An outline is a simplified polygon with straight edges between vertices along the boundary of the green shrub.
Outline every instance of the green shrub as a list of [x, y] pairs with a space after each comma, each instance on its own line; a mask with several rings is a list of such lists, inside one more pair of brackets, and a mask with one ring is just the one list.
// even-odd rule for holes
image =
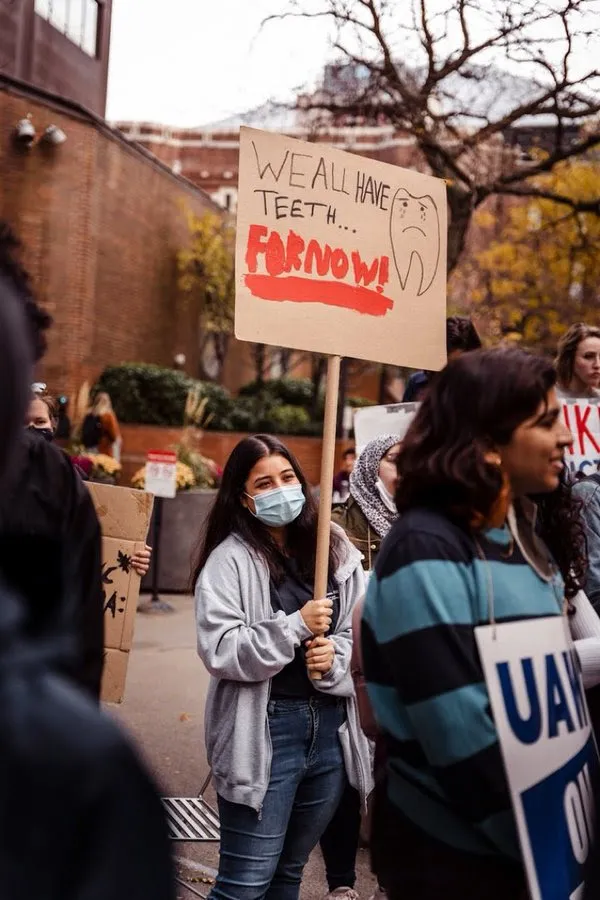
[[275, 433], [296, 435], [305, 433], [311, 422], [309, 413], [302, 407], [289, 404], [285, 404], [272, 407], [269, 415], [268, 422], [271, 426], [271, 430]]
[[253, 397], [264, 395], [287, 405], [302, 406], [309, 406], [312, 401], [312, 383], [310, 379], [281, 378], [264, 381], [261, 383], [254, 381], [244, 386], [240, 391], [240, 396], [247, 397]]
[[208, 400], [207, 413], [213, 417], [207, 426], [208, 430], [258, 432], [301, 435], [321, 435], [322, 421], [312, 421], [309, 413], [313, 388], [309, 379], [280, 379], [266, 383], [261, 387], [253, 383], [242, 390], [239, 398], [233, 399], [224, 388], [213, 383], [196, 381], [180, 371], [149, 364], [125, 364], [106, 368], [92, 391], [96, 392], [102, 390], [110, 394], [119, 421], [125, 424], [143, 424], [176, 427], [183, 426], [186, 399], [190, 388], [197, 387]]
[[186, 398], [191, 387], [198, 386], [209, 401], [209, 411], [214, 416], [208, 428], [219, 430], [226, 426], [232, 402], [228, 392], [220, 386], [205, 382], [198, 382], [182, 372], [150, 364], [141, 363], [107, 367], [94, 387], [92, 392], [105, 391], [110, 394], [118, 419], [125, 424], [144, 424], [175, 427], [183, 425]]
[[231, 426], [231, 430], [247, 432], [257, 432], [263, 430], [259, 424], [264, 416], [264, 408], [256, 398], [252, 397], [240, 397], [234, 400], [230, 418]]
[[213, 416], [213, 418], [207, 427], [208, 430], [234, 430], [231, 426], [230, 419], [235, 402], [227, 390], [221, 386], [211, 382], [196, 382], [200, 387], [202, 396], [206, 397], [208, 400], [207, 412]]

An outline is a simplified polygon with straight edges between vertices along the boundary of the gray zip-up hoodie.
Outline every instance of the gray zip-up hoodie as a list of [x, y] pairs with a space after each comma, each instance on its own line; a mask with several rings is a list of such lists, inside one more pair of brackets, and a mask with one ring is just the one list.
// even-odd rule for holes
[[[236, 535], [231, 535], [213, 551], [199, 577], [195, 589], [198, 652], [211, 676], [205, 714], [205, 736], [207, 752], [217, 792], [227, 800], [260, 810], [269, 783], [272, 752], [267, 715], [271, 678], [293, 660], [296, 647], [312, 636], [298, 611], [291, 615], [271, 609], [270, 578], [267, 564]], [[333, 667], [315, 686], [321, 692], [346, 699], [347, 717], [339, 732], [349, 782], [358, 789], [364, 803], [373, 786], [369, 744], [360, 727], [350, 668], [352, 643], [351, 626], [353, 605], [364, 595], [364, 577], [360, 554], [350, 543], [341, 529], [332, 524], [341, 541], [342, 562], [335, 574], [340, 594], [340, 612], [335, 632], [330, 635], [336, 646]]]

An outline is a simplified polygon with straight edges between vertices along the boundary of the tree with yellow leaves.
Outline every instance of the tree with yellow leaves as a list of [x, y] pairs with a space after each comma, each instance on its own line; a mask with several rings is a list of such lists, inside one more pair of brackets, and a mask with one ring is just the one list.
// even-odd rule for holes
[[208, 213], [200, 217], [188, 212], [187, 217], [190, 239], [189, 246], [178, 252], [179, 280], [180, 287], [184, 292], [194, 294], [200, 299], [201, 317], [201, 326], [205, 343], [211, 345], [220, 372], [225, 360], [230, 336], [233, 332], [235, 291], [234, 261], [235, 245], [235, 228], [230, 220], [216, 214]]
[[551, 173], [536, 180], [538, 195], [533, 199], [515, 200], [504, 214], [504, 221], [500, 222], [488, 211], [478, 213], [475, 220], [486, 248], [466, 259], [455, 274], [456, 281], [467, 285], [473, 311], [488, 321], [491, 331], [502, 337], [522, 342], [525, 346], [552, 351], [558, 338], [574, 321], [597, 321], [599, 312], [600, 278], [600, 218], [591, 212], [580, 212], [542, 197], [558, 193], [577, 202], [600, 196], [600, 164], [596, 159], [565, 161]]

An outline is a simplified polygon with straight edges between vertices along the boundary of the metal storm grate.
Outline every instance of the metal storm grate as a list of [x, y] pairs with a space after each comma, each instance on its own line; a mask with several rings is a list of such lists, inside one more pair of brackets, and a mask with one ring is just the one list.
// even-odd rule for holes
[[196, 842], [220, 840], [220, 829], [218, 815], [202, 797], [188, 798], [170, 798], [162, 798], [166, 814], [170, 840], [178, 841], [189, 841]]

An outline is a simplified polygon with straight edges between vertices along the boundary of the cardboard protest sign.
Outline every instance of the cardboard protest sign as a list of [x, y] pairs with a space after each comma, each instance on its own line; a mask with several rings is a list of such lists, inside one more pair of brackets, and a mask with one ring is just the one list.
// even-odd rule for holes
[[573, 900], [582, 896], [585, 864], [592, 844], [593, 799], [592, 782], [596, 775], [598, 760], [582, 683], [579, 662], [570, 635], [566, 617], [559, 616], [476, 628], [476, 636], [501, 748], [532, 900]]
[[131, 648], [140, 584], [140, 578], [131, 567], [131, 557], [144, 547], [152, 513], [153, 499], [151, 495], [142, 491], [93, 483], [87, 483], [102, 527], [102, 573], [104, 598], [105, 660], [101, 699], [107, 702], [121, 702], [123, 698], [129, 653]]
[[600, 463], [600, 400], [594, 399], [562, 400], [562, 412], [565, 423], [573, 435], [574, 441], [573, 447], [566, 452], [566, 463], [572, 475], [580, 472], [587, 476], [593, 474], [597, 469]]
[[418, 368], [440, 369], [445, 362], [446, 270], [447, 218], [444, 180], [313, 143], [243, 127], [241, 131], [237, 229], [235, 334], [239, 339], [338, 356], [346, 356]]
[[420, 405], [419, 403], [398, 403], [394, 404], [368, 407], [356, 410], [354, 418], [354, 428], [356, 452], [358, 456], [369, 442], [380, 436], [389, 434], [398, 435], [400, 439], [404, 438]]

